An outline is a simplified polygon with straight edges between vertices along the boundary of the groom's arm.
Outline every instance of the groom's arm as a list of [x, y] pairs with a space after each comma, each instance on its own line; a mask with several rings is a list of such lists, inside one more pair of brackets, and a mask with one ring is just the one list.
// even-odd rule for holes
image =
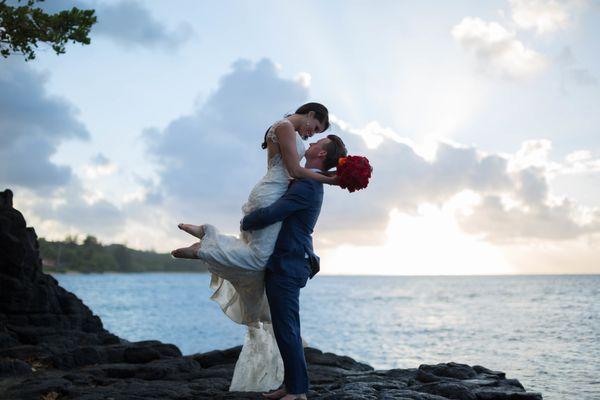
[[307, 208], [311, 205], [312, 194], [314, 189], [312, 183], [308, 180], [298, 180], [291, 186], [281, 198], [271, 205], [254, 211], [245, 216], [242, 221], [241, 228], [245, 231], [261, 229], [276, 222], [284, 220], [288, 216], [299, 210]]

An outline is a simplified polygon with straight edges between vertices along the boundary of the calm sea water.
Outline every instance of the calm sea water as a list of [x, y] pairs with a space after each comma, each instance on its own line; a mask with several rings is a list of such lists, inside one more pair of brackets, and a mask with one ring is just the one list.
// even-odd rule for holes
[[[546, 400], [600, 399], [600, 275], [564, 276], [375, 277], [321, 276], [310, 281], [301, 294], [301, 318], [303, 337], [315, 348], [348, 356], [367, 363], [378, 369], [413, 368], [423, 363], [455, 362], [481, 365], [506, 372], [508, 377], [519, 379], [527, 390], [542, 392]], [[243, 343], [245, 331], [222, 314], [218, 306], [209, 299], [209, 275], [186, 273], [55, 275], [61, 285], [79, 296], [103, 321], [108, 330], [131, 341], [154, 339], [176, 344], [185, 354], [228, 348]]]

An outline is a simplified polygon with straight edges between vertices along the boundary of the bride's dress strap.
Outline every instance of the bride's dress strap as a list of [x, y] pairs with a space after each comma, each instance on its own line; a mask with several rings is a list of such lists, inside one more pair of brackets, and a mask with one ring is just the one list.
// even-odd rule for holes
[[275, 122], [269, 129], [267, 135], [267, 139], [272, 141], [274, 143], [278, 143], [278, 141], [277, 137], [275, 133], [276, 128], [282, 125], [283, 124], [287, 123], [293, 126], [291, 122], [286, 118], [280, 120]]

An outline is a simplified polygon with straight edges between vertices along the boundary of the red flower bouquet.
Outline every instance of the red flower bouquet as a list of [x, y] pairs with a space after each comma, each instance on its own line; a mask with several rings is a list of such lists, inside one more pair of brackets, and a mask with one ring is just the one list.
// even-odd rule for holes
[[339, 181], [341, 188], [346, 189], [350, 192], [363, 189], [367, 187], [372, 174], [372, 168], [367, 158], [360, 156], [348, 156], [339, 159], [336, 173], [339, 178]]

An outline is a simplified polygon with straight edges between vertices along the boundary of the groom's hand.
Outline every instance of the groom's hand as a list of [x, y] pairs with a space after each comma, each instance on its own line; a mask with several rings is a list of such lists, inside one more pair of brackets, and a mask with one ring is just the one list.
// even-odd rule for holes
[[240, 231], [243, 232], [249, 232], [255, 230], [253, 229], [248, 229], [247, 224], [248, 226], [247, 215], [240, 220]]
[[335, 174], [331, 175], [330, 176], [331, 180], [329, 184], [332, 185], [338, 186], [340, 185], [339, 178], [340, 177]]

